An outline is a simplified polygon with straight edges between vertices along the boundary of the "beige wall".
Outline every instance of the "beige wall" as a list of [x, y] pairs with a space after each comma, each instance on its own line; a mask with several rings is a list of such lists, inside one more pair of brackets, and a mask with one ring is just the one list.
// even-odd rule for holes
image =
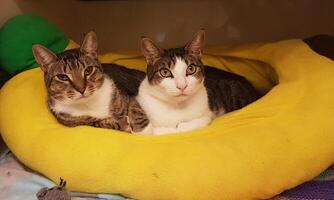
[[334, 1], [330, 0], [225, 0], [218, 1], [210, 0], [140, 0], [106, 1], [86, 2], [74, 0], [0, 0], [0, 24], [10, 17], [18, 13], [33, 13], [43, 16], [51, 21], [70, 37], [77, 41], [81, 40], [83, 33], [93, 29], [97, 32], [100, 42], [100, 46], [103, 51], [118, 49], [138, 49], [138, 43], [140, 36], [145, 35], [151, 37], [163, 46], [167, 47], [184, 44], [194, 32], [202, 27], [207, 28], [207, 44], [229, 44], [262, 41], [269, 41], [295, 37], [305, 37], [321, 33], [334, 34], [334, 25], [332, 21], [334, 17]]
[[8, 19], [12, 16], [13, 16], [19, 13], [23, 13], [22, 12], [14, 0], [0, 0], [0, 26]]

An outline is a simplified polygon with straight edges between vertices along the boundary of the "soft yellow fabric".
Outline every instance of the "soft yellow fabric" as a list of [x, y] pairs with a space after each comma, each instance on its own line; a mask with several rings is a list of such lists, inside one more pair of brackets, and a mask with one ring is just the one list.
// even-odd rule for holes
[[[226, 115], [217, 119], [208, 127], [190, 133], [159, 136], [138, 136], [120, 133], [112, 130], [84, 127], [69, 128], [58, 124], [48, 111], [45, 101], [46, 94], [43, 81], [43, 75], [39, 69], [31, 70], [18, 75], [7, 83], [0, 94], [0, 129], [7, 144], [23, 163], [56, 181], [62, 176], [68, 183], [69, 189], [78, 191], [119, 193], [138, 199], [195, 199], [214, 200], [212, 199], [240, 200], [268, 198], [280, 192], [310, 179], [321, 172], [334, 161], [334, 129], [333, 125], [334, 113], [334, 66], [333, 62], [313, 52], [300, 40], [291, 40], [271, 44], [246, 46], [226, 49], [219, 47], [207, 51], [204, 62], [245, 75], [263, 92], [268, 91], [277, 80], [280, 82], [262, 98], [241, 110]], [[144, 60], [136, 55], [108, 54], [100, 57], [103, 62], [114, 62], [144, 69]], [[278, 79], [271, 70], [268, 65], [272, 66], [278, 75]], [[221, 55], [231, 56], [226, 59]], [[251, 61], [257, 60], [268, 64]]]

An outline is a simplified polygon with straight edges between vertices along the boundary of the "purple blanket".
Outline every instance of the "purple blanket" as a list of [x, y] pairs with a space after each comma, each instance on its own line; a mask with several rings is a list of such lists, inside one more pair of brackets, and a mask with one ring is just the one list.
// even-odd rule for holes
[[334, 200], [334, 169], [330, 168], [318, 176], [318, 177], [311, 181], [303, 184], [291, 190], [286, 191], [271, 200]]

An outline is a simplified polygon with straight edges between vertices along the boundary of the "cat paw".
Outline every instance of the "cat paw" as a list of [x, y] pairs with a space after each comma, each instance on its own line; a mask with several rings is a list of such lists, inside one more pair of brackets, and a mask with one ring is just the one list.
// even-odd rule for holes
[[125, 120], [116, 120], [112, 118], [108, 118], [98, 121], [96, 127], [103, 128], [118, 130], [122, 131], [131, 132], [132, 130], [130, 124], [126, 122], [126, 118]]
[[205, 126], [209, 125], [212, 120], [213, 119], [209, 116], [205, 116], [203, 117], [189, 121], [186, 122], [182, 122], [177, 125], [177, 130], [180, 132], [184, 132], [196, 129], [205, 127]]
[[105, 128], [109, 129], [120, 130], [121, 126], [120, 128], [119, 122], [118, 124], [117, 122], [112, 120], [111, 120], [106, 119], [102, 120], [96, 123], [96, 127], [101, 128]]
[[183, 132], [192, 130], [196, 128], [197, 127], [195, 127], [191, 124], [187, 122], [182, 122], [178, 124], [177, 127], [178, 132]]
[[153, 133], [153, 127], [151, 123], [149, 123], [144, 129], [138, 132], [133, 131], [130, 133], [141, 135], [152, 135]]
[[157, 128], [154, 128], [153, 130], [153, 134], [156, 135], [161, 135], [174, 133], [178, 132], [177, 128], [165, 127], [161, 127]]
[[129, 118], [127, 117], [125, 117], [121, 119], [116, 119], [111, 117], [109, 118], [103, 119], [97, 122], [95, 126], [100, 128], [104, 128], [117, 130], [131, 133], [133, 132], [132, 128], [129, 122]]

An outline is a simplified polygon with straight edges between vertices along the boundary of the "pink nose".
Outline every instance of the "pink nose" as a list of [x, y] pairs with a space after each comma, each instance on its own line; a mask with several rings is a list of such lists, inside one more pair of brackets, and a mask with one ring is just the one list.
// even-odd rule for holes
[[182, 90], [180, 91], [184, 91], [187, 87], [187, 84], [183, 84], [181, 85], [177, 85], [177, 89]]

